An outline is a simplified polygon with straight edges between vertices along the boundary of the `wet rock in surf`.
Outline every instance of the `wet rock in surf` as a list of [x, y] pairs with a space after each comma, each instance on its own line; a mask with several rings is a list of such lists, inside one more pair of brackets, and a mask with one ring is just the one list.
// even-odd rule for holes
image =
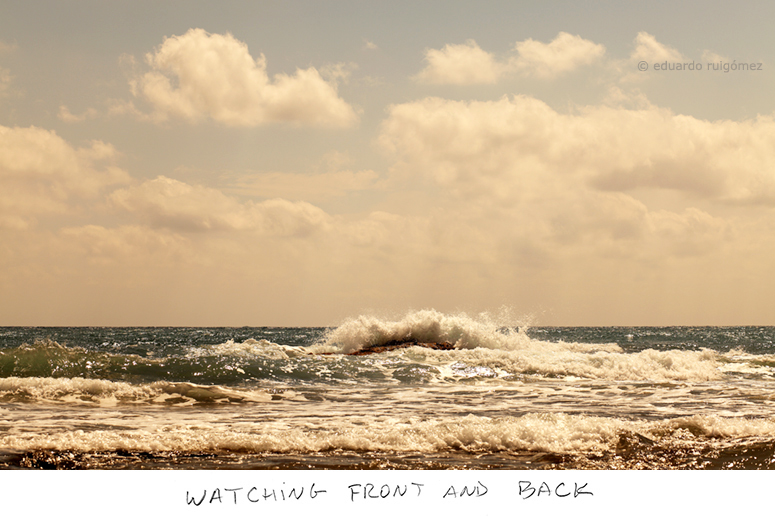
[[388, 351], [416, 346], [439, 350], [450, 350], [454, 349], [454, 345], [447, 342], [430, 342], [426, 343], [409, 339], [411, 340], [397, 340], [377, 345], [370, 345], [356, 351], [348, 353], [347, 355], [366, 355], [376, 353], [380, 353]]
[[[437, 350], [451, 350], [455, 349], [453, 344], [448, 342], [422, 342], [412, 339], [405, 339], [401, 340], [395, 340], [380, 344], [366, 346], [361, 349], [345, 354], [351, 356], [360, 356], [386, 352], [406, 348], [417, 346]], [[334, 353], [325, 353], [329, 355]]]

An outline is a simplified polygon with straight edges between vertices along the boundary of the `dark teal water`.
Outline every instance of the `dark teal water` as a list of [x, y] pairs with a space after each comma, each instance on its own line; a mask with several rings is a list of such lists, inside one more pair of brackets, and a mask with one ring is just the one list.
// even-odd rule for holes
[[[0, 327], [0, 377], [81, 377], [134, 382], [175, 381], [208, 384], [247, 384], [262, 380], [295, 381], [309, 381], [309, 370], [288, 369], [288, 364], [259, 354], [253, 356], [220, 350], [206, 351], [209, 346], [230, 343], [240, 344], [250, 340], [303, 348], [323, 342], [330, 328], [115, 328], [81, 327], [62, 328]], [[528, 329], [525, 336], [537, 341], [594, 344], [616, 343], [624, 353], [634, 353], [646, 350], [667, 351], [699, 351], [707, 349], [722, 353], [735, 350], [756, 355], [775, 353], [775, 327], [549, 327]]]

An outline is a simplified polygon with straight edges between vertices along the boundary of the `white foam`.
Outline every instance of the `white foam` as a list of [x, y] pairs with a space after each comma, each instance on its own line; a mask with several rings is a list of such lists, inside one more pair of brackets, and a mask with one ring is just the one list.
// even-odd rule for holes
[[648, 350], [627, 354], [615, 343], [591, 343], [551, 342], [531, 339], [523, 329], [505, 328], [502, 322], [483, 315], [473, 318], [463, 314], [447, 315], [431, 309], [409, 313], [397, 320], [382, 319], [374, 316], [361, 316], [347, 321], [329, 333], [322, 342], [306, 349], [311, 352], [351, 353], [370, 345], [410, 339], [420, 342], [448, 342], [454, 344], [455, 350], [435, 350], [419, 347], [391, 351], [380, 356], [423, 364], [433, 367], [438, 374], [437, 380], [460, 380], [466, 378], [520, 378], [524, 376], [575, 379], [678, 381], [700, 381], [717, 380], [725, 376], [721, 368], [728, 360], [721, 354], [711, 350], [689, 351], [674, 350], [666, 351]]
[[[325, 352], [351, 353], [369, 345], [382, 344], [392, 341], [411, 339], [421, 342], [448, 342], [454, 344], [456, 349], [466, 349], [483, 348], [497, 350], [520, 350], [534, 347], [541, 344], [548, 345], [554, 343], [543, 343], [530, 339], [523, 328], [510, 327], [502, 318], [497, 319], [487, 314], [471, 317], [463, 313], [452, 315], [444, 314], [435, 310], [411, 311], [398, 320], [383, 319], [375, 316], [361, 316], [346, 321], [328, 334], [322, 342], [313, 346], [312, 351]], [[563, 349], [578, 351], [589, 351], [598, 350], [621, 351], [617, 344], [598, 344], [560, 343]]]
[[252, 339], [248, 339], [242, 342], [236, 342], [232, 340], [219, 344], [202, 346], [191, 349], [188, 355], [189, 357], [212, 356], [210, 355], [223, 356], [230, 356], [251, 358], [255, 357], [270, 358], [278, 360], [287, 360], [291, 358], [306, 355], [307, 353], [305, 348], [278, 344], [263, 339], [259, 340]]
[[433, 350], [428, 348], [416, 347], [390, 352], [386, 357], [428, 366], [438, 372], [437, 381], [453, 381], [467, 378], [498, 379], [548, 378], [613, 380], [624, 381], [700, 381], [719, 380], [725, 376], [720, 369], [720, 354], [710, 350], [692, 351], [665, 351], [647, 350], [635, 353], [627, 353], [612, 351], [584, 351], [566, 343], [548, 343], [533, 340], [532, 347], [519, 350], [495, 350], [480, 348], [469, 350]]
[[226, 428], [202, 420], [195, 425], [170, 423], [162, 425], [150, 422], [134, 430], [73, 430], [54, 432], [44, 435], [27, 431], [0, 437], [0, 448], [25, 450], [46, 449], [85, 451], [108, 451], [120, 449], [144, 451], [286, 453], [290, 452], [311, 453], [338, 450], [355, 451], [435, 453], [453, 451], [472, 452], [503, 452], [534, 451], [560, 453], [601, 453], [613, 450], [622, 435], [640, 434], [665, 444], [710, 439], [740, 440], [753, 437], [768, 438], [775, 436], [775, 424], [770, 420], [757, 420], [711, 416], [699, 416], [653, 422], [634, 421], [560, 413], [533, 413], [518, 417], [492, 418], [472, 415], [439, 419], [402, 421], [395, 419], [370, 420], [366, 423], [354, 423], [345, 417], [337, 422], [331, 421], [327, 427], [290, 427], [284, 422], [234, 423]]
[[694, 436], [699, 436], [709, 438], [775, 438], [775, 422], [771, 419], [755, 419], [735, 417], [723, 417], [716, 415], [695, 415], [695, 416], [676, 418], [651, 426], [652, 433], [662, 435], [676, 435], [676, 432], [685, 431]]
[[271, 395], [265, 390], [247, 390], [227, 389], [216, 386], [203, 386], [187, 383], [156, 382], [149, 384], [134, 384], [95, 379], [75, 378], [27, 377], [10, 377], [0, 379], [0, 397], [4, 400], [44, 403], [61, 403], [108, 407], [112, 407], [121, 404], [134, 404], [138, 403], [188, 405], [199, 402], [259, 402], [271, 400]]

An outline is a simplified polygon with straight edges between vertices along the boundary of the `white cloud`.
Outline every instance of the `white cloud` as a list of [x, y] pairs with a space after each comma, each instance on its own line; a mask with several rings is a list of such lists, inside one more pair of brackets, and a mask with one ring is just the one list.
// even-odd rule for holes
[[684, 56], [676, 49], [663, 44], [657, 41], [656, 37], [646, 32], [639, 32], [635, 39], [635, 47], [630, 56], [631, 62], [645, 61], [651, 64], [659, 62], [680, 62], [685, 61]]
[[69, 109], [66, 105], [60, 105], [58, 114], [58, 118], [63, 121], [71, 123], [84, 121], [84, 120], [96, 118], [99, 114], [97, 110], [93, 108], [89, 108], [79, 115], [72, 114]]
[[729, 223], [722, 219], [695, 208], [688, 208], [679, 214], [667, 211], [656, 211], [651, 214], [651, 222], [655, 232], [661, 239], [660, 245], [665, 252], [674, 254], [678, 256], [691, 256], [705, 254], [717, 248], [721, 242], [730, 239], [733, 232], [732, 227]]
[[523, 74], [540, 78], [552, 78], [562, 74], [570, 72], [580, 67], [589, 65], [602, 59], [605, 53], [605, 46], [565, 32], [560, 32], [556, 38], [547, 44], [530, 39], [519, 42], [514, 46], [518, 56], [512, 60], [511, 66]]
[[320, 72], [321, 77], [331, 84], [335, 85], [340, 83], [346, 85], [349, 81], [353, 71], [358, 68], [356, 63], [350, 63], [341, 63], [329, 64], [321, 67]]
[[[461, 102], [432, 98], [391, 107], [380, 138], [382, 145], [443, 185], [485, 192], [512, 190], [518, 195], [535, 184], [563, 183], [575, 178], [597, 188], [609, 190], [630, 190], [638, 188], [668, 189], [714, 200], [739, 203], [775, 203], [775, 120], [770, 116], [742, 122], [725, 121], [708, 122], [652, 106], [638, 110], [599, 106], [581, 107], [577, 113], [561, 114], [535, 98], [516, 96], [492, 102]], [[494, 179], [508, 179], [506, 186], [491, 183]]]
[[36, 127], [14, 128], [0, 126], [0, 181], [3, 187], [0, 191], [0, 220], [13, 227], [25, 227], [36, 215], [65, 212], [80, 200], [94, 199], [108, 186], [127, 182], [129, 177], [126, 173], [115, 165], [118, 154], [112, 146], [101, 141], [92, 141], [88, 147], [74, 148], [54, 132]]
[[184, 231], [218, 229], [239, 229], [249, 227], [250, 223], [242, 206], [235, 200], [214, 189], [201, 186], [194, 186], [162, 176], [132, 187], [117, 190], [110, 195], [111, 202], [117, 206], [140, 216], [142, 220], [146, 221], [157, 227], [166, 227]]
[[728, 58], [706, 49], [703, 52], [701, 56], [702, 61], [706, 63], [715, 63], [728, 62], [732, 61]]
[[[633, 41], [634, 46], [628, 58], [620, 60], [612, 60], [609, 64], [616, 78], [620, 84], [627, 84], [640, 83], [656, 76], [647, 72], [652, 70], [656, 64], [671, 63], [684, 63], [690, 60], [676, 49], [657, 41], [656, 37], [641, 30]], [[648, 68], [644, 69], [639, 68], [642, 64], [644, 61]]]
[[107, 115], [112, 116], [123, 116], [128, 115], [137, 120], [149, 122], [157, 121], [159, 120], [158, 115], [156, 116], [142, 112], [131, 100], [123, 100], [113, 99], [108, 102], [107, 111]]
[[417, 79], [422, 82], [437, 84], [459, 84], [457, 85], [495, 83], [499, 78], [505, 69], [504, 65], [497, 62], [493, 55], [481, 49], [474, 40], [468, 40], [463, 44], [448, 44], [442, 50], [428, 49], [425, 54], [426, 67], [418, 74]]
[[164, 230], [160, 230], [134, 225], [127, 225], [114, 228], [108, 228], [98, 225], [87, 225], [80, 227], [69, 227], [61, 229], [60, 234], [68, 242], [68, 248], [89, 258], [91, 263], [106, 264], [113, 262], [134, 262], [140, 259], [144, 261], [152, 260], [157, 262], [161, 260], [171, 266], [187, 257], [192, 257], [193, 250], [190, 241], [178, 234]]
[[[620, 85], [642, 82], [653, 76], [637, 69], [639, 62], [645, 61], [650, 69], [656, 63], [668, 62], [672, 63], [687, 62], [688, 58], [676, 49], [658, 41], [654, 35], [642, 31], [634, 38], [632, 51], [626, 60], [607, 57], [605, 46], [566, 32], [560, 32], [552, 41], [545, 43], [529, 38], [514, 44], [513, 54], [499, 58], [492, 53], [484, 50], [473, 40], [468, 40], [463, 44], [449, 44], [440, 49], [428, 49], [425, 54], [426, 67], [414, 78], [421, 82], [432, 84], [456, 84], [460, 85], [493, 84], [507, 77], [517, 76], [542, 80], [551, 80], [596, 65], [596, 81], [608, 84], [608, 89], [619, 88], [618, 92], [609, 93], [609, 101], [614, 100], [621, 105], [626, 96], [628, 106], [644, 105], [640, 92], [622, 92]], [[705, 50], [701, 60], [723, 61], [723, 57]]]
[[118, 190], [110, 195], [111, 202], [116, 206], [135, 214], [143, 221], [155, 227], [184, 231], [250, 230], [269, 235], [280, 236], [302, 236], [326, 228], [330, 217], [322, 210], [306, 202], [292, 202], [280, 199], [273, 199], [258, 203], [250, 202], [242, 203], [216, 189], [200, 186], [194, 186], [162, 176], [155, 179], [146, 181], [139, 185]]
[[516, 43], [514, 49], [517, 55], [503, 60], [496, 59], [494, 55], [481, 49], [474, 40], [468, 40], [463, 44], [449, 44], [440, 50], [434, 49], [426, 50], [425, 59], [428, 65], [418, 74], [417, 79], [422, 82], [437, 84], [493, 84], [507, 74], [514, 73], [542, 79], [551, 79], [601, 60], [606, 52], [604, 46], [561, 31], [555, 39], [548, 44], [529, 39]]
[[330, 199], [344, 196], [350, 193], [376, 189], [379, 175], [372, 170], [355, 171], [345, 170], [339, 170], [315, 174], [304, 174], [273, 172], [240, 176], [231, 186], [230, 190], [243, 194], [257, 197], [282, 198], [298, 200], [317, 201]]
[[634, 109], [638, 110], [651, 108], [654, 106], [648, 98], [638, 89], [628, 88], [626, 90], [617, 85], [610, 85], [604, 98], [602, 104], [615, 108]]
[[262, 53], [256, 60], [251, 56], [246, 45], [229, 34], [210, 34], [201, 29], [191, 29], [183, 35], [166, 38], [160, 47], [145, 57], [152, 70], [133, 80], [131, 85], [135, 94], [151, 103], [154, 108], [154, 117], [159, 121], [174, 115], [193, 122], [209, 117], [220, 123], [231, 126], [255, 126], [273, 122], [287, 122], [340, 127], [353, 125], [357, 120], [356, 111], [338, 96], [335, 83], [325, 81], [314, 67], [298, 69], [294, 75], [276, 74], [270, 81], [266, 69], [266, 59]]
[[[509, 266], [545, 288], [561, 272], [569, 286], [606, 286], [606, 293], [616, 293], [612, 276], [602, 265], [617, 269], [625, 279], [636, 284], [632, 277], [663, 270], [693, 280], [728, 261], [727, 250], [752, 248], [762, 228], [748, 225], [739, 205], [752, 212], [758, 204], [775, 205], [775, 119], [767, 117], [746, 121], [703, 121], [651, 105], [637, 110], [606, 106], [587, 106], [560, 113], [536, 98], [517, 96], [496, 101], [456, 101], [432, 98], [391, 106], [378, 142], [396, 160], [391, 174], [405, 183], [404, 197], [414, 201], [404, 213], [414, 215], [418, 229], [426, 229], [425, 246], [414, 252], [419, 257], [438, 258], [438, 266], [461, 254], [469, 265]], [[760, 273], [766, 254], [758, 254], [751, 268]], [[693, 271], [682, 265], [705, 261]], [[430, 217], [434, 226], [419, 224]], [[410, 190], [423, 190], [413, 197]], [[569, 289], [555, 287], [562, 294]]]
[[324, 154], [310, 172], [303, 173], [271, 172], [234, 174], [229, 177], [227, 191], [255, 198], [283, 198], [293, 200], [303, 200], [313, 202], [328, 201], [357, 193], [380, 191], [385, 186], [379, 174], [372, 170], [353, 171], [349, 166], [354, 159], [347, 153], [335, 149]]

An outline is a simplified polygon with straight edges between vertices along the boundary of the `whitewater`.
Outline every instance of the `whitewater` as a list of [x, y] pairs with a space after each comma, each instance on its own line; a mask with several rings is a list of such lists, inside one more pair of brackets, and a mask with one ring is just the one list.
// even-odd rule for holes
[[[390, 318], [363, 314], [332, 328], [0, 328], [0, 468], [170, 468], [193, 469], [231, 468], [566, 469], [770, 469], [775, 453], [775, 402], [771, 389], [775, 372], [775, 327], [526, 327], [483, 315], [447, 314], [425, 309]], [[366, 348], [405, 341], [418, 344], [368, 355], [352, 355]], [[452, 345], [446, 350], [424, 347], [435, 342]]]

